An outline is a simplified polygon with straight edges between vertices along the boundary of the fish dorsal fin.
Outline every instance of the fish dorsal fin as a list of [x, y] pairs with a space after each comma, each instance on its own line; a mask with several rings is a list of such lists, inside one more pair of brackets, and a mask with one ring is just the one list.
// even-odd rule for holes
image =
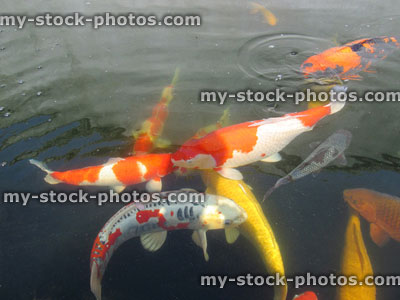
[[377, 225], [373, 223], [371, 223], [370, 226], [370, 235], [375, 244], [376, 244], [380, 247], [382, 247], [389, 241], [390, 237], [382, 228]]
[[117, 193], [121, 193], [126, 187], [127, 186], [120, 185], [118, 186], [112, 186], [112, 189]]
[[145, 249], [149, 251], [154, 252], [161, 248], [165, 241], [167, 236], [167, 231], [162, 231], [160, 232], [159, 232], [143, 234], [140, 236], [140, 240], [142, 245]]
[[216, 171], [222, 176], [229, 179], [234, 180], [242, 180], [243, 178], [243, 176], [240, 171], [237, 170], [232, 168], [218, 168], [214, 170]]
[[146, 190], [151, 193], [156, 192], [160, 192], [162, 189], [162, 185], [161, 178], [157, 178], [159, 177], [149, 180], [146, 184]]
[[281, 155], [278, 153], [276, 153], [263, 159], [260, 161], [269, 163], [278, 162], [282, 160], [282, 159]]
[[113, 164], [121, 160], [122, 160], [124, 159], [119, 157], [115, 157], [113, 158], [109, 158], [105, 164], [105, 165], [109, 164]]
[[240, 234], [239, 230], [236, 228], [225, 228], [225, 233], [226, 241], [230, 244], [234, 243], [236, 241]]
[[206, 231], [204, 230], [196, 230], [198, 231], [194, 231], [192, 235], [192, 238], [195, 244], [203, 249], [203, 252], [205, 260], [207, 261], [209, 260], [209, 256], [207, 252], [207, 242]]

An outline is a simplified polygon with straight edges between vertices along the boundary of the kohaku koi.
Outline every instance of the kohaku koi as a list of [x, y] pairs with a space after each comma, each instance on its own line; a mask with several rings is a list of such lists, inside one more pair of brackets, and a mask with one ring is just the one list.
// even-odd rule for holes
[[133, 153], [137, 155], [148, 153], [152, 151], [156, 147], [163, 148], [168, 146], [169, 142], [165, 140], [161, 140], [160, 137], [163, 131], [164, 125], [167, 118], [169, 114], [168, 107], [173, 98], [173, 90], [178, 79], [179, 69], [177, 68], [174, 75], [173, 79], [170, 85], [166, 86], [162, 91], [161, 98], [157, 104], [153, 108], [152, 113], [150, 118], [143, 122], [141, 129], [133, 133], [135, 140], [134, 148], [133, 149]]
[[381, 36], [383, 37], [370, 38], [366, 38], [354, 41], [341, 46], [330, 48], [319, 54], [310, 57], [304, 61], [300, 68], [303, 75], [307, 78], [339, 78], [343, 80], [348, 79], [358, 79], [361, 77], [357, 74], [361, 71], [369, 72], [369, 67], [375, 62], [384, 59], [396, 49], [400, 48], [400, 42], [394, 37]]
[[278, 153], [296, 137], [302, 133], [312, 130], [315, 124], [324, 117], [335, 113], [343, 108], [345, 102], [334, 101], [329, 104], [304, 111], [296, 113], [290, 113], [280, 117], [241, 123], [216, 130], [199, 139], [193, 138], [183, 144], [171, 157], [174, 166], [190, 169], [214, 169], [222, 175], [228, 178], [237, 180], [243, 178], [239, 171], [232, 168], [234, 168], [252, 163], [261, 160], [270, 162], [279, 160], [280, 158]]
[[43, 163], [33, 159], [29, 161], [47, 173], [45, 181], [50, 184], [65, 183], [73, 185], [88, 186], [88, 185], [97, 186], [111, 186], [115, 191], [120, 192], [124, 190], [126, 186], [140, 183], [147, 182], [146, 187], [148, 191], [160, 191], [162, 187], [161, 178], [172, 172], [174, 168], [171, 162], [171, 154], [148, 154], [139, 156], [132, 156], [125, 158], [112, 158], [102, 165], [93, 166], [65, 171], [52, 171]]
[[[206, 231], [211, 230], [235, 227], [244, 222], [247, 218], [246, 212], [238, 205], [233, 201], [225, 197], [208, 194], [204, 194], [204, 201], [200, 202], [191, 202], [183, 203], [167, 201], [167, 197], [170, 192], [164, 192], [160, 194], [162, 200], [156, 203], [142, 204], [133, 203], [126, 206], [121, 209], [109, 219], [98, 234], [94, 242], [90, 258], [90, 267], [91, 271], [90, 282], [91, 289], [97, 300], [101, 300], [101, 282], [108, 263], [115, 250], [123, 243], [128, 240], [135, 237], [140, 237], [141, 243], [146, 250], [152, 251], [156, 251], [162, 246], [166, 239], [168, 231], [182, 229], [189, 229], [194, 230], [193, 235], [193, 239], [195, 243], [203, 248], [204, 256], [208, 261]], [[172, 191], [175, 193], [195, 193], [193, 190], [184, 189], [179, 191]]]

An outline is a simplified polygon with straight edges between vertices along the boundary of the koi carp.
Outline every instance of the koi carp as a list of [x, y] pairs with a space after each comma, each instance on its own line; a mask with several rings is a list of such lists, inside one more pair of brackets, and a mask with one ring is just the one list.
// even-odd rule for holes
[[241, 173], [234, 168], [246, 165], [260, 160], [268, 162], [272, 162], [280, 160], [279, 152], [285, 147], [296, 137], [302, 133], [312, 130], [316, 123], [324, 117], [335, 113], [341, 110], [345, 104], [343, 102], [335, 101], [326, 105], [300, 112], [286, 114], [281, 117], [272, 118], [247, 122], [225, 127], [214, 131], [199, 139], [193, 138], [184, 143], [171, 157], [174, 166], [189, 169], [213, 169], [220, 173], [221, 175], [231, 179], [241, 180], [243, 177]]
[[312, 173], [318, 172], [332, 162], [339, 159], [341, 164], [346, 164], [346, 160], [344, 154], [343, 154], [350, 144], [351, 138], [352, 136], [350, 132], [342, 129], [336, 132], [323, 142], [299, 165], [288, 174], [277, 181], [273, 187], [269, 189], [265, 195], [263, 201], [277, 188], [283, 185], [306, 176]]
[[139, 155], [151, 152], [154, 147], [161, 148], [165, 148], [170, 144], [169, 141], [163, 140], [160, 137], [163, 131], [165, 122], [169, 114], [168, 107], [170, 103], [173, 99], [173, 90], [179, 75], [179, 70], [177, 67], [173, 78], [171, 84], [165, 87], [162, 92], [161, 97], [158, 103], [153, 108], [152, 113], [150, 118], [143, 122], [141, 129], [133, 133], [135, 140], [133, 151], [134, 154]]
[[326, 50], [319, 54], [310, 57], [304, 61], [300, 68], [301, 71], [306, 78], [339, 78], [343, 80], [348, 79], [358, 79], [362, 78], [357, 74], [361, 71], [368, 72], [371, 65], [377, 61], [385, 59], [386, 57], [396, 49], [400, 49], [400, 44], [395, 37], [381, 36], [382, 37], [360, 39], [346, 44], [342, 46], [334, 47]]
[[375, 244], [382, 247], [387, 243], [390, 238], [400, 242], [400, 198], [386, 194], [367, 189], [360, 188], [358, 189], [348, 189], [343, 191], [344, 198], [346, 202], [370, 223], [370, 235]]
[[[271, 226], [263, 212], [261, 205], [254, 195], [251, 188], [244, 181], [238, 180], [231, 180], [224, 177], [212, 170], [204, 170], [201, 172], [202, 180], [207, 188], [205, 193], [215, 194], [223, 196], [233, 200], [245, 210], [248, 216], [246, 221], [237, 228], [225, 228], [226, 241], [231, 244], [235, 242], [241, 232], [244, 237], [248, 239], [257, 250], [269, 273], [274, 274], [280, 274], [281, 278], [285, 276], [284, 265], [280, 249]], [[284, 285], [280, 284], [274, 286], [274, 296], [273, 300], [286, 300], [287, 294], [287, 285], [285, 281]]]
[[52, 171], [43, 163], [33, 159], [29, 160], [31, 164], [35, 165], [47, 174], [44, 179], [47, 183], [52, 184], [64, 183], [72, 185], [87, 186], [110, 186], [117, 192], [122, 192], [126, 186], [140, 183], [147, 182], [146, 187], [147, 191], [160, 191], [162, 188], [161, 178], [172, 172], [174, 168], [171, 162], [171, 154], [148, 154], [139, 156], [132, 156], [125, 158], [112, 158], [102, 165], [93, 166], [65, 171]]
[[196, 196], [202, 195], [193, 190], [181, 189], [183, 190], [160, 193], [161, 201], [147, 204], [132, 203], [122, 208], [107, 221], [95, 239], [90, 258], [90, 267], [91, 271], [90, 282], [91, 289], [97, 300], [101, 300], [101, 282], [108, 263], [116, 249], [126, 241], [138, 236], [144, 248], [149, 251], [157, 251], [165, 242], [167, 235], [167, 231], [182, 229], [194, 230], [192, 237], [196, 244], [202, 246], [205, 259], [208, 260], [206, 231], [211, 230], [235, 227], [246, 221], [247, 214], [239, 205], [227, 198], [210, 194], [202, 194], [204, 201], [183, 203], [168, 201], [168, 193], [185, 193], [189, 194], [196, 192]]
[[[345, 245], [343, 250], [341, 266], [341, 275], [348, 277], [353, 276], [358, 282], [356, 283], [363, 283], [366, 276], [373, 276], [373, 271], [370, 259], [367, 252], [360, 227], [360, 220], [357, 214], [352, 212], [349, 219], [345, 235]], [[349, 284], [338, 287], [337, 300], [376, 300], [376, 289], [375, 285], [357, 284]]]
[[274, 26], [277, 24], [277, 17], [269, 10], [259, 3], [251, 2], [252, 9], [250, 13], [253, 14], [261, 13], [264, 19], [263, 21], [264, 23], [268, 23], [269, 25]]

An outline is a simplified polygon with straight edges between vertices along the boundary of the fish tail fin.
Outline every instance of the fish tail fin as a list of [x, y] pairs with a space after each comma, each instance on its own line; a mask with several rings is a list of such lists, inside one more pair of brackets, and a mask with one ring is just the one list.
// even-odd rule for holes
[[332, 96], [331, 102], [326, 106], [329, 106], [330, 108], [330, 114], [333, 114], [341, 110], [345, 105], [345, 101], [342, 101], [338, 100], [338, 94], [340, 93], [344, 93], [347, 91], [347, 87], [342, 85], [336, 85], [330, 90], [334, 92], [334, 93]]
[[92, 292], [95, 296], [97, 300], [101, 300], [101, 275], [99, 278], [99, 272], [98, 267], [96, 263], [92, 263], [90, 279], [90, 288]]
[[178, 80], [180, 71], [180, 68], [178, 67], [176, 67], [173, 79], [172, 80], [170, 85], [173, 86], [175, 85]]
[[38, 161], [34, 159], [30, 159], [29, 162], [34, 165], [36, 166], [43, 171], [47, 173], [47, 174], [44, 179], [47, 183], [52, 184], [56, 184], [61, 182], [53, 177], [51, 174], [53, 171], [49, 169], [45, 163]]

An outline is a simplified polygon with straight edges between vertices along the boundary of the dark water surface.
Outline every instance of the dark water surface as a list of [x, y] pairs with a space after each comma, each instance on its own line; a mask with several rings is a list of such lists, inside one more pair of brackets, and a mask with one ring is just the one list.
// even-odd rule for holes
[[[11, 191], [37, 193], [41, 191], [76, 191], [75, 187], [60, 185], [50, 186], [42, 180], [45, 174], [27, 162], [31, 158], [47, 162], [52, 169], [68, 169], [102, 163], [109, 158], [128, 155], [133, 145], [131, 134], [148, 117], [164, 86], [171, 81], [176, 66], [182, 69], [163, 136], [174, 143], [167, 151], [172, 151], [200, 128], [216, 121], [226, 107], [230, 106], [232, 123], [274, 116], [265, 104], [231, 103], [223, 105], [199, 103], [200, 90], [281, 89], [300, 90], [303, 82], [298, 69], [305, 58], [333, 46], [362, 38], [383, 35], [398, 35], [400, 23], [400, 6], [398, 1], [275, 1], [264, 3], [279, 19], [275, 28], [263, 23], [261, 15], [251, 15], [249, 1], [105, 1], [20, 1], [2, 0], [1, 14], [35, 14], [49, 12], [65, 14], [77, 11], [87, 15], [106, 12], [123, 13], [130, 11], [148, 14], [201, 14], [202, 27], [168, 28], [105, 28], [96, 31], [89, 26], [81, 28], [39, 28], [27, 25], [23, 30], [2, 26], [0, 36], [0, 193]], [[279, 242], [287, 274], [339, 272], [348, 209], [342, 198], [342, 189], [363, 187], [394, 195], [400, 195], [400, 103], [350, 103], [341, 112], [320, 122], [314, 130], [299, 137], [283, 150], [283, 161], [276, 164], [257, 163], [240, 169], [260, 200], [265, 191], [309, 154], [311, 142], [324, 140], [336, 129], [343, 128], [353, 132], [353, 142], [347, 151], [348, 163], [346, 167], [329, 166], [316, 177], [309, 176], [277, 190], [263, 206]], [[32, 201], [26, 207], [16, 204], [0, 204], [0, 299], [94, 299], [89, 288], [89, 256], [94, 238], [103, 224], [121, 205], [113, 204], [97, 207], [94, 203], [78, 205], [56, 204], [43, 205]], [[147, 253], [136, 239], [127, 242], [114, 255], [103, 280], [104, 299], [273, 299], [273, 290], [266, 287], [240, 288], [230, 285], [225, 289], [200, 287], [200, 274], [236, 275], [248, 273], [265, 274], [265, 269], [255, 249], [242, 237], [233, 245], [227, 245], [222, 231], [208, 233], [210, 262], [204, 262], [201, 250], [192, 243], [189, 232], [170, 232], [166, 244], [156, 253]], [[348, 82], [349, 88], [360, 91], [374, 90], [397, 91], [400, 85], [399, 72], [400, 50], [372, 67], [377, 72], [362, 74], [364, 80]], [[368, 235], [368, 224], [362, 219], [364, 238], [375, 274], [398, 274], [400, 269], [399, 243], [392, 241], [382, 249], [374, 245]], [[170, 175], [164, 179], [165, 190], [186, 187], [204, 189], [199, 177], [180, 178]], [[310, 288], [318, 293], [319, 299], [334, 299], [335, 288], [312, 287], [296, 291], [290, 288], [288, 299]], [[399, 287], [377, 289], [377, 300], [399, 300]], [[288, 102], [278, 108], [284, 111], [297, 111], [307, 108]], [[84, 188], [89, 192], [105, 191], [100, 188]]]

